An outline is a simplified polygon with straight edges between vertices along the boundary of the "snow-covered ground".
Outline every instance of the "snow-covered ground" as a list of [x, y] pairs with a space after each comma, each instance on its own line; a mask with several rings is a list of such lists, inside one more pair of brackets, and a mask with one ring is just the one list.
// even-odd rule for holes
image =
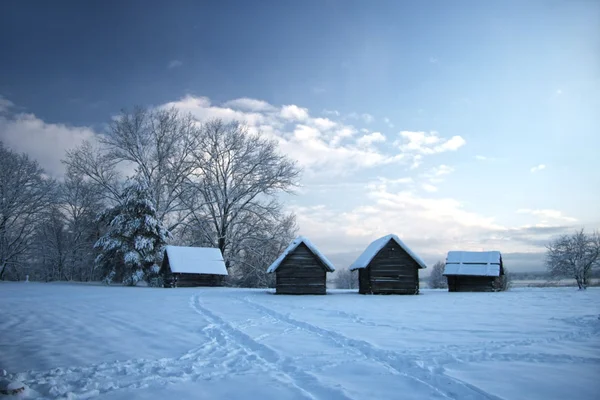
[[420, 296], [361, 296], [352, 291], [333, 291], [328, 296], [276, 296], [264, 290], [213, 288], [169, 289], [131, 288], [68, 284], [0, 283], [0, 366], [28, 386], [26, 398], [179, 399], [443, 399], [597, 399], [600, 392], [600, 288], [579, 291], [573, 288], [517, 289], [503, 293], [451, 293], [441, 290], [423, 290]]

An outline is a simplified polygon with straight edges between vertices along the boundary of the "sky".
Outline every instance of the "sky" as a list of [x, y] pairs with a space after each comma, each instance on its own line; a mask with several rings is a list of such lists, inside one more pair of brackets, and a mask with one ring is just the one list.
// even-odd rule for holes
[[591, 0], [505, 1], [282, 1], [158, 2], [136, 1], [4, 1], [0, 2], [0, 140], [16, 151], [30, 153], [52, 176], [61, 177], [63, 152], [101, 134], [114, 114], [137, 105], [149, 107], [175, 106], [200, 118], [236, 119], [279, 143], [280, 151], [297, 161], [303, 172], [296, 194], [283, 196], [287, 209], [296, 213], [300, 234], [307, 236], [338, 266], [347, 266], [373, 239], [395, 232], [429, 264], [443, 259], [448, 250], [501, 250], [509, 270], [542, 270], [544, 246], [553, 236], [578, 229], [600, 229], [600, 176], [598, 160], [600, 136], [600, 2]]

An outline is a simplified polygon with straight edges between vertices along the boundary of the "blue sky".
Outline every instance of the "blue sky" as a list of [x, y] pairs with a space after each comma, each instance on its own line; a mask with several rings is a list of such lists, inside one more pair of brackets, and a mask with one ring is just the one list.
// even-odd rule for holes
[[284, 200], [297, 212], [301, 230], [327, 253], [345, 254], [344, 262], [377, 236], [396, 232], [429, 262], [452, 249], [495, 249], [521, 255], [513, 262], [518, 266], [540, 264], [541, 244], [555, 233], [577, 227], [600, 228], [600, 176], [597, 159], [600, 137], [600, 1], [566, 1], [429, 2], [381, 1], [312, 1], [212, 2], [80, 1], [34, 2], [3, 1], [0, 6], [0, 139], [17, 150], [32, 153], [51, 173], [60, 174], [60, 159], [65, 149], [101, 133], [105, 123], [122, 108], [136, 105], [159, 106], [170, 103], [202, 117], [239, 118], [281, 142], [281, 150], [298, 160], [305, 170], [300, 193]]

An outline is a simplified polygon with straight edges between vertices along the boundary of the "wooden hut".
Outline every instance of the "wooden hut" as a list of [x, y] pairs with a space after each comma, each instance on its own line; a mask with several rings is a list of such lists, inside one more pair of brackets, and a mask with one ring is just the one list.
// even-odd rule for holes
[[162, 263], [159, 273], [163, 280], [164, 287], [186, 287], [209, 286], [221, 286], [223, 278], [228, 274], [221, 251], [217, 248], [190, 247], [174, 246], [166, 246]]
[[306, 238], [301, 236], [292, 241], [286, 249], [269, 267], [267, 273], [276, 273], [276, 294], [326, 294], [326, 273], [335, 271], [333, 264]]
[[450, 292], [487, 292], [504, 290], [504, 270], [500, 251], [469, 252], [465, 251], [450, 251], [447, 256], [444, 270], [444, 274], [447, 278], [448, 282], [448, 287]]
[[350, 267], [350, 271], [359, 270], [359, 293], [364, 294], [419, 294], [419, 281], [418, 270], [426, 268], [426, 264], [401, 241], [396, 235], [390, 234], [372, 242]]

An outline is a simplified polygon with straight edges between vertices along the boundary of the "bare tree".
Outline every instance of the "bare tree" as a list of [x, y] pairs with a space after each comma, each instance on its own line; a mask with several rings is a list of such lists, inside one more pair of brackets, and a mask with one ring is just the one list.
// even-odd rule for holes
[[283, 155], [278, 154], [276, 142], [265, 139], [258, 134], [251, 134], [244, 125], [236, 122], [227, 124], [220, 120], [213, 120], [203, 125], [197, 149], [194, 153], [194, 168], [189, 178], [186, 202], [191, 211], [191, 222], [201, 229], [204, 242], [221, 250], [226, 260], [227, 267], [231, 267], [239, 252], [235, 247], [242, 245], [241, 241], [250, 240], [246, 233], [249, 226], [256, 225], [256, 221], [267, 221], [279, 217], [282, 209], [275, 197], [279, 193], [291, 190], [299, 173], [296, 164]]
[[586, 289], [590, 280], [592, 269], [600, 264], [600, 233], [596, 231], [591, 234], [586, 234], [583, 229], [572, 234], [566, 234], [557, 238], [547, 245], [546, 266], [552, 277], [573, 277], [576, 281], [579, 289]]
[[358, 271], [351, 271], [347, 269], [336, 270], [334, 276], [333, 281], [337, 289], [354, 289], [358, 288]]
[[27, 251], [31, 249], [31, 240], [33, 236], [42, 211], [49, 205], [52, 191], [53, 182], [44, 178], [43, 171], [36, 162], [30, 159], [27, 155], [14, 153], [8, 149], [0, 141], [0, 280], [4, 278], [7, 270], [12, 270], [18, 275], [17, 266], [23, 259]]
[[68, 169], [63, 183], [60, 188], [58, 205], [65, 218], [69, 245], [68, 249], [67, 266], [69, 273], [69, 279], [76, 279], [82, 281], [92, 280], [99, 277], [94, 270], [94, 260], [98, 252], [93, 249], [94, 244], [101, 234], [101, 227], [96, 218], [97, 214], [104, 209], [101, 200], [101, 190], [95, 185], [84, 180], [83, 176], [78, 175], [75, 171]]
[[119, 117], [113, 120], [108, 131], [99, 138], [100, 147], [95, 147], [88, 143], [75, 150], [68, 153], [64, 162], [76, 172], [86, 177], [104, 190], [105, 197], [113, 203], [120, 201], [124, 174], [134, 179], [148, 188], [160, 221], [166, 224], [170, 230], [175, 229], [187, 215], [179, 199], [188, 175], [194, 167], [191, 155], [197, 147], [198, 125], [191, 115], [182, 115], [175, 109], [150, 110], [139, 107], [130, 112], [123, 111]]
[[234, 233], [229, 257], [232, 263], [230, 283], [243, 287], [273, 287], [275, 282], [274, 274], [267, 274], [267, 268], [282, 252], [296, 235], [295, 215], [291, 214], [287, 215], [280, 215], [276, 218], [265, 219], [258, 218], [255, 214], [247, 213], [243, 224], [238, 224], [238, 231]]
[[447, 288], [447, 278], [443, 275], [445, 266], [445, 262], [439, 261], [434, 264], [428, 280], [428, 287], [434, 289], [438, 289]]

